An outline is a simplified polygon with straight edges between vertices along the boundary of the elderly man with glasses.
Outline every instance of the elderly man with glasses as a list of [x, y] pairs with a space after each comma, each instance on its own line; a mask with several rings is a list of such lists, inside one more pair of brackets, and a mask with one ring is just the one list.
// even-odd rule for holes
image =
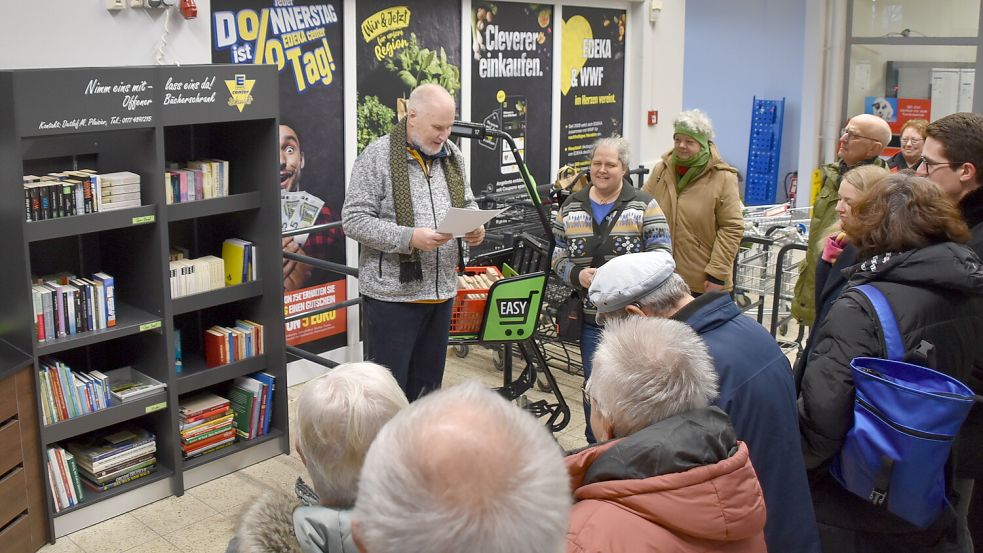
[[838, 197], [839, 185], [843, 175], [850, 169], [865, 164], [876, 164], [887, 169], [886, 162], [879, 157], [885, 146], [890, 142], [892, 134], [889, 124], [879, 117], [869, 114], [859, 114], [850, 119], [841, 133], [837, 154], [838, 160], [822, 167], [822, 185], [813, 206], [813, 216], [810, 223], [808, 249], [805, 260], [800, 266], [800, 272], [796, 283], [791, 312], [801, 324], [812, 325], [815, 318], [815, 282], [816, 262], [822, 249], [824, 233], [838, 218], [835, 207]]

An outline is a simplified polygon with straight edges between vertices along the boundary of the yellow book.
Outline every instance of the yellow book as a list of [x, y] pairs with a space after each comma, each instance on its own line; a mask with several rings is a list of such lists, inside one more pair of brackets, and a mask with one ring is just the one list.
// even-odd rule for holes
[[249, 243], [243, 240], [233, 238], [224, 240], [222, 248], [222, 257], [224, 262], [225, 276], [225, 286], [238, 285], [248, 280], [246, 253]]

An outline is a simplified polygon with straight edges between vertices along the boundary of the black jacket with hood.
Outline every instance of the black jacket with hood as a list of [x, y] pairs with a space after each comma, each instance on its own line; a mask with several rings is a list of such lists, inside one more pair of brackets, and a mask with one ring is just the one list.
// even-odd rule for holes
[[[854, 388], [850, 366], [851, 360], [859, 356], [886, 357], [885, 346], [879, 323], [867, 298], [851, 288], [864, 283], [874, 284], [886, 297], [895, 315], [907, 351], [912, 352], [925, 342], [934, 346], [924, 364], [962, 380], [978, 394], [983, 392], [983, 383], [973, 375], [983, 373], [983, 271], [979, 258], [966, 246], [947, 242], [912, 251], [878, 255], [847, 270], [849, 282], [842, 295], [834, 303], [817, 335], [804, 372], [799, 403], [800, 430], [807, 469], [819, 469], [813, 475], [824, 473], [827, 463], [840, 449], [853, 420]], [[917, 530], [882, 510], [858, 499], [849, 505], [837, 505], [837, 520], [855, 520], [865, 531], [897, 533]], [[821, 523], [830, 510], [824, 507], [822, 484], [818, 489], [814, 478], [813, 488], [817, 517]], [[960, 468], [978, 470], [983, 459], [967, 459]], [[977, 407], [969, 416], [977, 421], [983, 418], [983, 411]], [[853, 497], [832, 491], [839, 498], [838, 503]], [[826, 483], [838, 486], [831, 478], [819, 478]]]

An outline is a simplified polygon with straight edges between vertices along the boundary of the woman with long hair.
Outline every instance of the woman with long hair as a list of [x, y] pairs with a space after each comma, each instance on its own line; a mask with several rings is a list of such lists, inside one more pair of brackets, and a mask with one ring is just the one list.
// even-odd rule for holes
[[983, 270], [980, 259], [965, 244], [970, 235], [956, 208], [930, 180], [899, 172], [873, 183], [852, 203], [850, 216], [843, 222], [843, 229], [857, 250], [860, 263], [848, 269], [846, 288], [830, 307], [825, 322], [818, 330], [805, 367], [799, 401], [800, 432], [824, 551], [841, 553], [895, 551], [918, 552], [965, 551], [957, 541], [957, 529], [964, 529], [965, 519], [959, 525], [954, 511], [948, 511], [927, 529], [920, 529], [845, 490], [830, 475], [827, 464], [838, 453], [853, 422], [854, 386], [850, 364], [855, 357], [887, 357], [879, 320], [866, 296], [851, 288], [868, 283], [884, 294], [895, 315], [908, 360], [963, 380], [979, 394], [983, 383], [968, 381], [973, 367], [983, 365]]

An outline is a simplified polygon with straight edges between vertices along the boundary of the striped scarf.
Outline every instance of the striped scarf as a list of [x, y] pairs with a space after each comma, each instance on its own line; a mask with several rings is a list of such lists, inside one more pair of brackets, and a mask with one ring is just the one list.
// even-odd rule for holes
[[[396, 221], [399, 226], [416, 228], [406, 153], [407, 135], [407, 119], [405, 118], [394, 126], [390, 134], [390, 143], [389, 162]], [[461, 164], [457, 163], [453, 151], [449, 148], [445, 148], [448, 154], [440, 158], [447, 185], [450, 193], [452, 207], [464, 208], [465, 200], [464, 179], [461, 169]], [[422, 279], [422, 267], [417, 250], [413, 250], [410, 254], [400, 254], [400, 283], [406, 283]]]

